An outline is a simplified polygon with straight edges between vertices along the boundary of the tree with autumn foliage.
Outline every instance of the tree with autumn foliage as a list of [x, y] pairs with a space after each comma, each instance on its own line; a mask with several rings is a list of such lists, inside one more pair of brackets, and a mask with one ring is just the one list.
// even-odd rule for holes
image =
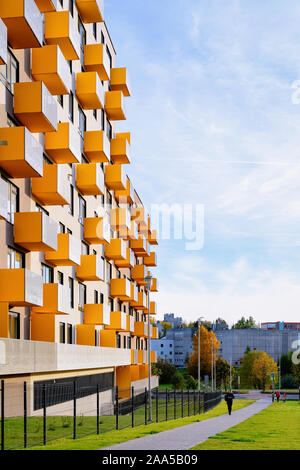
[[264, 352], [260, 352], [262, 353], [254, 360], [252, 370], [252, 374], [255, 386], [259, 389], [264, 391], [268, 385], [270, 385], [272, 380], [271, 377], [271, 373], [277, 374], [277, 365], [273, 359], [273, 358]]
[[[213, 340], [213, 346], [215, 355], [215, 359], [217, 359], [217, 352], [219, 348], [220, 344], [215, 335], [213, 331], [209, 331], [201, 324], [200, 333], [200, 368], [201, 378], [205, 375], [211, 375], [211, 368], [212, 346], [212, 338]], [[189, 374], [196, 378], [198, 377], [198, 340], [199, 328], [193, 338], [193, 352], [190, 356], [189, 360], [187, 364], [187, 370]]]

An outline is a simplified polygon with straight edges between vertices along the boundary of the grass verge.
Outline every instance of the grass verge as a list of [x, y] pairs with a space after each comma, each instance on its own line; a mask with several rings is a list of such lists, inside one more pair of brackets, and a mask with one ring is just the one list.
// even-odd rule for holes
[[274, 403], [268, 408], [262, 411], [256, 415], [222, 433], [213, 436], [204, 442], [192, 448], [192, 450], [300, 450], [300, 403], [297, 401], [288, 401], [285, 403]]
[[[70, 437], [51, 442], [45, 446], [40, 446], [32, 447], [28, 450], [95, 450], [116, 444], [145, 436], [151, 434], [155, 434], [170, 429], [183, 426], [208, 419], [227, 413], [227, 408], [225, 403], [223, 400], [217, 407], [204, 414], [181, 418], [174, 420], [146, 425], [141, 425], [135, 428], [128, 427], [122, 430], [116, 431], [117, 430], [111, 431], [98, 435], [95, 434], [74, 440]], [[235, 410], [245, 407], [253, 403], [256, 400], [250, 400], [243, 399], [239, 400], [235, 400], [234, 407]]]

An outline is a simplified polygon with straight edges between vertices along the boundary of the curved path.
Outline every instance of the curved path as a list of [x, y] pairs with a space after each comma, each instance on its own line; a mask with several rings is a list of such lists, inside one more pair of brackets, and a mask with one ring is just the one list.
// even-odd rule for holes
[[[230, 416], [226, 414], [206, 420], [181, 427], [161, 432], [157, 434], [147, 436], [104, 448], [99, 450], [187, 450], [206, 440], [210, 437], [226, 430], [238, 424], [265, 409], [272, 403], [271, 399], [263, 397], [251, 405], [233, 412]], [[248, 398], [255, 398], [250, 393]]]

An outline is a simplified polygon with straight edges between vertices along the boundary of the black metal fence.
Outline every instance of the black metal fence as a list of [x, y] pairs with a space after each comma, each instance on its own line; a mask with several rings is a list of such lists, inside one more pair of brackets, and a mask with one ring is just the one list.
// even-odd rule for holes
[[[1, 450], [26, 448], [34, 446], [45, 445], [49, 442], [64, 437], [69, 437], [76, 439], [91, 434], [100, 434], [110, 431], [190, 416], [206, 412], [216, 406], [221, 400], [221, 392], [177, 391], [153, 389], [150, 403], [148, 389], [121, 389], [117, 387], [105, 392], [101, 391], [98, 385], [80, 388], [76, 382], [43, 384], [42, 389], [38, 389], [33, 385], [26, 382], [12, 382], [1, 380], [0, 385], [0, 432]], [[36, 410], [37, 397], [40, 405]], [[56, 399], [49, 400], [49, 396]], [[49, 405], [49, 401], [56, 404]]]

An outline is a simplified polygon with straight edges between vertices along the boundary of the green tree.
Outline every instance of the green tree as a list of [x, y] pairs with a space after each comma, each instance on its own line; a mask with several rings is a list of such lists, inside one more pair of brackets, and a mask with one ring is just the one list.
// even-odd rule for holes
[[226, 321], [223, 319], [219, 317], [218, 317], [215, 322], [216, 325], [222, 325], [226, 328], [224, 329], [228, 329], [228, 325]]
[[185, 385], [187, 389], [191, 390], [195, 390], [197, 388], [198, 382], [193, 376], [189, 375], [187, 375], [185, 379]]
[[271, 384], [271, 373], [277, 373], [277, 365], [273, 359], [266, 352], [259, 351], [260, 354], [256, 357], [253, 363], [252, 372], [253, 382], [256, 387], [260, 389], [265, 390], [267, 386]]
[[152, 371], [154, 374], [159, 376], [159, 383], [162, 384], [167, 384], [172, 383], [172, 380], [173, 376], [176, 372], [176, 368], [169, 362], [159, 357], [157, 361], [157, 362], [152, 364]]
[[217, 387], [223, 386], [226, 390], [228, 386], [229, 388], [230, 376], [230, 365], [227, 361], [220, 357], [218, 357], [216, 363], [216, 377]]
[[292, 374], [292, 364], [293, 366], [292, 359], [292, 351], [291, 351], [287, 354], [283, 354], [280, 358], [281, 375], [283, 376]]
[[247, 320], [244, 316], [239, 320], [237, 322], [233, 327], [233, 329], [244, 329], [253, 328], [257, 328], [255, 321], [251, 315]]
[[174, 389], [183, 389], [184, 387], [184, 380], [182, 374], [178, 371], [174, 371], [176, 372], [172, 375], [171, 382], [172, 384]]

